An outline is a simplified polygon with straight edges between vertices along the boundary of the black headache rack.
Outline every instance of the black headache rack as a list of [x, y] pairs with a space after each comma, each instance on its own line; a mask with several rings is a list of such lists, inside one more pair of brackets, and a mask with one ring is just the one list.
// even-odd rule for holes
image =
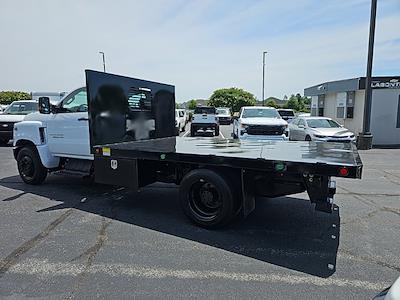
[[95, 145], [154, 138], [159, 138], [173, 136], [175, 132], [175, 101], [174, 86], [150, 81], [132, 78], [90, 70], [86, 70], [86, 82], [88, 103], [90, 138], [91, 149]]
[[[361, 178], [362, 164], [355, 145], [350, 143], [291, 142], [281, 141], [243, 141], [213, 138], [189, 138], [175, 137], [174, 91], [172, 86], [91, 71], [87, 71], [87, 82], [92, 150], [94, 154], [94, 170], [96, 182], [128, 187], [136, 190], [154, 182], [168, 182], [180, 185], [179, 197], [185, 213], [190, 219], [200, 226], [211, 227], [222, 225], [239, 212], [246, 217], [255, 207], [256, 196], [277, 197], [307, 191], [310, 199], [318, 211], [332, 212], [336, 184], [330, 177]], [[151, 98], [151, 107], [143, 117], [143, 110], [129, 110], [133, 104], [129, 104], [128, 111], [125, 102], [132, 98], [132, 91], [148, 91], [151, 95], [139, 96], [143, 99]], [[97, 109], [105, 99], [110, 102], [104, 105], [107, 109]], [[115, 110], [113, 101], [123, 103]], [[137, 134], [135, 130], [144, 128], [145, 133]], [[102, 93], [104, 85], [108, 93], [105, 98]], [[107, 127], [111, 123], [119, 126]], [[162, 91], [161, 97], [156, 91]]]

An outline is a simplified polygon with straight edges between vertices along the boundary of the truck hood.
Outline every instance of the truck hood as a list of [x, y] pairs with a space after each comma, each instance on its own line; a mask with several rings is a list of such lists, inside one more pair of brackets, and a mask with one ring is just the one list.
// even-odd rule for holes
[[322, 135], [331, 136], [348, 136], [353, 134], [352, 132], [345, 128], [341, 128], [341, 127], [339, 128], [310, 128], [310, 129], [313, 133]]
[[217, 117], [222, 117], [229, 118], [232, 116], [229, 114], [218, 114]]
[[22, 121], [26, 115], [22, 115], [8, 114], [0, 114], [0, 122], [14, 122], [14, 123]]
[[242, 124], [253, 125], [281, 125], [281, 126], [289, 124], [285, 121], [285, 120], [277, 118], [267, 118], [258, 117], [254, 118], [241, 118], [241, 122]]

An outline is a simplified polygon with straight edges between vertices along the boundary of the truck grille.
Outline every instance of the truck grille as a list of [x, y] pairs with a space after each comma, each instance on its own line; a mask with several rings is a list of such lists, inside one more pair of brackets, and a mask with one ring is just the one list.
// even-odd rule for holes
[[280, 135], [284, 134], [285, 128], [284, 126], [264, 125], [249, 125], [248, 129], [247, 130], [247, 134], [252, 135]]
[[12, 131], [14, 126], [14, 122], [0, 122], [0, 131]]

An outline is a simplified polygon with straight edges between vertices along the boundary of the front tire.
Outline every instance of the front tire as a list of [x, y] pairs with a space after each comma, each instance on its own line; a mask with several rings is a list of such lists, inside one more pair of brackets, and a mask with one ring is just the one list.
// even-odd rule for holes
[[235, 210], [237, 199], [232, 184], [222, 176], [213, 170], [203, 169], [197, 169], [188, 173], [183, 179], [180, 185], [179, 192], [179, 198], [181, 206], [186, 216], [195, 224], [207, 228], [216, 228], [227, 224], [235, 215]]
[[234, 139], [238, 139], [238, 135], [235, 133], [235, 129], [234, 127], [233, 132], [232, 134]]
[[215, 136], [219, 136], [219, 126], [218, 124], [215, 128]]
[[305, 137], [305, 141], [312, 141], [311, 137], [308, 135]]
[[25, 183], [33, 185], [38, 185], [42, 183], [46, 178], [48, 170], [42, 165], [39, 155], [36, 149], [32, 147], [24, 147], [18, 152], [17, 159], [17, 165], [20, 176]]

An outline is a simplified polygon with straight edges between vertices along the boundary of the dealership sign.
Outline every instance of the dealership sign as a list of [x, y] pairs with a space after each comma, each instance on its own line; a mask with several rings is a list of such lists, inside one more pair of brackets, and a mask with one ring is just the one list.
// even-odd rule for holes
[[376, 89], [383, 88], [400, 88], [400, 80], [398, 79], [392, 78], [394, 79], [378, 80], [372, 80], [371, 87]]

